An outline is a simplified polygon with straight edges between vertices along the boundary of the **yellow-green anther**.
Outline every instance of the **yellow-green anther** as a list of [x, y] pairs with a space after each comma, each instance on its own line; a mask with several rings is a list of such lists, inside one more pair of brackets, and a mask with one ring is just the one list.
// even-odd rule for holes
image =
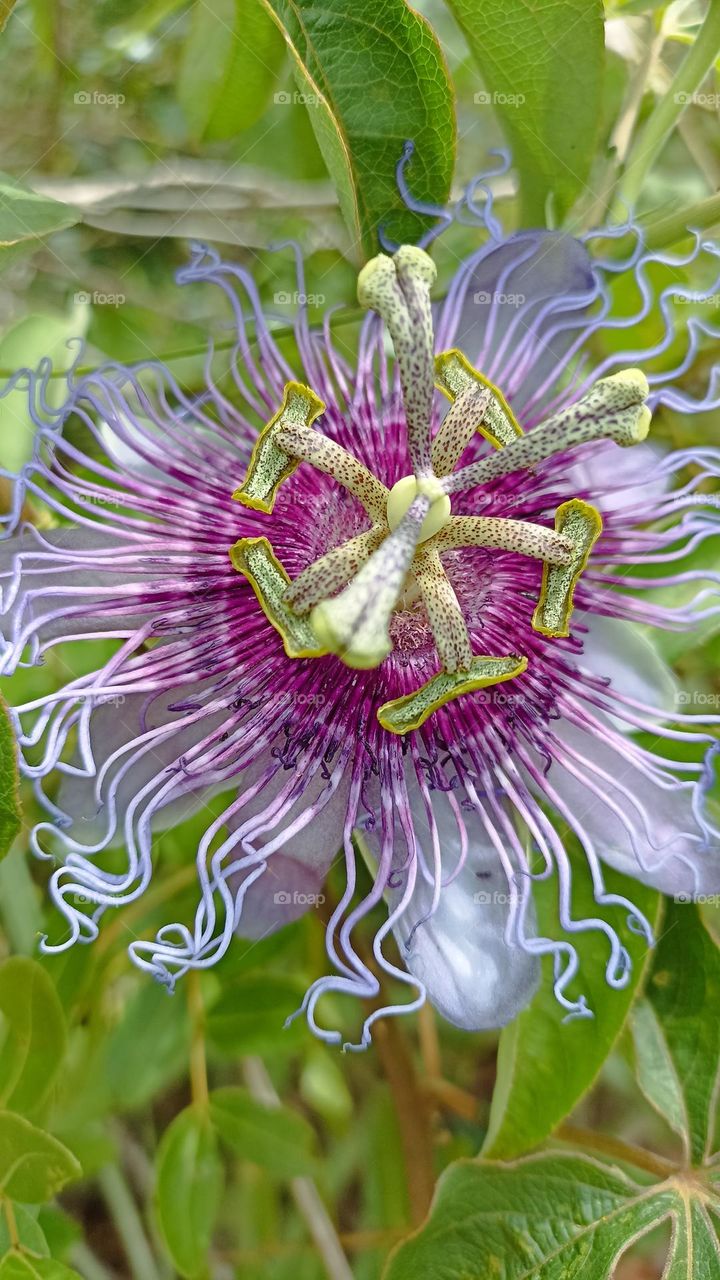
[[[436, 385], [453, 402], [472, 388], [483, 388], [490, 394], [482, 419], [476, 424], [476, 428], [496, 449], [504, 448], [524, 433], [501, 391], [482, 374], [470, 364], [462, 352], [452, 349], [437, 356], [435, 362]], [[460, 459], [458, 453], [453, 465]]]
[[387, 526], [377, 526], [362, 533], [333, 549], [311, 564], [294, 579], [284, 593], [285, 602], [295, 612], [301, 615], [306, 613], [321, 601], [331, 597], [349, 582], [380, 545], [387, 533]]
[[573, 544], [555, 530], [533, 522], [508, 518], [490, 517], [459, 516], [452, 518], [436, 536], [431, 546], [440, 553], [465, 547], [483, 547], [500, 549], [539, 559], [551, 565], [566, 565], [570, 563], [573, 553]]
[[473, 384], [461, 392], [452, 404], [432, 442], [431, 454], [433, 470], [437, 476], [447, 475], [453, 470], [483, 419], [490, 401], [490, 390], [478, 384]]
[[296, 615], [286, 604], [284, 596], [290, 580], [284, 568], [275, 556], [270, 542], [263, 537], [241, 539], [230, 548], [230, 559], [235, 569], [247, 578], [265, 615], [282, 638], [285, 651], [289, 658], [316, 657], [328, 652], [319, 641], [307, 620]]
[[278, 446], [295, 460], [294, 465], [301, 461], [306, 461], [333, 478], [356, 497], [363, 506], [373, 522], [384, 522], [388, 496], [388, 490], [360, 461], [338, 444], [316, 431], [298, 424], [284, 425], [275, 436]]
[[295, 426], [307, 429], [325, 409], [325, 405], [311, 389], [299, 383], [291, 382], [285, 385], [283, 401], [277, 413], [261, 431], [255, 444], [243, 484], [233, 493], [232, 497], [251, 509], [272, 512], [278, 489], [297, 467], [299, 461], [283, 449], [278, 441], [278, 433], [285, 427]]
[[358, 298], [361, 306], [375, 311], [383, 318], [391, 336], [399, 373], [405, 410], [409, 453], [416, 476], [427, 476], [432, 473], [430, 449], [430, 428], [434, 385], [433, 362], [433, 335], [430, 294], [436, 275], [436, 267], [424, 251], [413, 246], [402, 246], [392, 258], [382, 254], [370, 260], [361, 271], [358, 280]]
[[420, 590], [439, 657], [445, 672], [452, 673], [461, 670], [469, 670], [472, 663], [472, 651], [468, 633], [456, 594], [443, 569], [437, 549], [422, 547], [417, 551], [413, 565], [413, 575]]
[[387, 537], [346, 588], [336, 597], [316, 605], [309, 617], [312, 629], [326, 649], [336, 654], [349, 666], [364, 669], [378, 666], [390, 653], [392, 646], [389, 630], [391, 617], [401, 593], [416, 550], [423, 521], [431, 503], [427, 497], [418, 495], [396, 530]]
[[444, 488], [449, 493], [483, 484], [521, 469], [533, 466], [556, 453], [575, 446], [607, 438], [627, 447], [646, 439], [652, 415], [644, 402], [649, 390], [647, 380], [641, 370], [631, 369], [599, 381], [587, 395], [512, 443], [500, 453], [464, 468], [444, 480]]
[[545, 564], [540, 599], [534, 614], [532, 625], [535, 630], [549, 637], [561, 637], [570, 635], [570, 626], [576, 585], [587, 564], [590, 553], [602, 530], [602, 518], [596, 508], [579, 499], [573, 499], [561, 505], [556, 512], [556, 531], [572, 545], [572, 554], [568, 563], [563, 566]]
[[415, 692], [382, 704], [377, 713], [379, 722], [388, 731], [401, 735], [418, 728], [439, 708], [464, 694], [501, 683], [519, 676], [528, 666], [528, 658], [512, 655], [505, 657], [475, 656], [469, 670], [452, 673], [441, 671]]

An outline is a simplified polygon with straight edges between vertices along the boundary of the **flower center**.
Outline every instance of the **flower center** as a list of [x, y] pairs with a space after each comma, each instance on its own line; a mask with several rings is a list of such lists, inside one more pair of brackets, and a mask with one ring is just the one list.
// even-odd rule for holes
[[430, 499], [430, 507], [420, 527], [418, 538], [418, 545], [430, 539], [448, 523], [451, 515], [451, 504], [449, 496], [444, 492], [440, 481], [435, 476], [419, 479], [412, 474], [404, 477], [395, 484], [388, 495], [386, 510], [387, 523], [391, 531], [396, 530], [419, 494]]
[[[234, 566], [249, 579], [264, 613], [279, 632], [289, 657], [318, 657], [332, 652], [351, 668], [377, 667], [392, 653], [391, 624], [396, 611], [409, 597], [421, 599], [436, 646], [440, 671], [414, 693], [387, 703], [377, 711], [381, 724], [395, 734], [418, 728], [436, 709], [457, 696], [521, 675], [528, 663], [523, 655], [474, 655], [462, 609], [442, 564], [443, 553], [469, 547], [493, 548], [539, 559], [543, 564], [542, 588], [532, 620], [533, 629], [548, 637], [568, 636], [575, 588], [603, 526], [598, 510], [577, 498], [560, 505], [553, 527], [531, 521], [451, 513], [451, 495], [532, 466], [561, 451], [601, 438], [628, 446], [646, 437], [649, 428], [648, 383], [641, 371], [633, 368], [598, 381], [587, 395], [525, 435], [501, 393], [456, 350], [434, 356], [430, 293], [436, 269], [425, 251], [405, 245], [391, 258], [382, 254], [368, 262], [357, 279], [360, 303], [380, 314], [392, 339], [404, 404], [408, 452], [413, 469], [389, 490], [354, 456], [312, 426], [326, 407], [310, 389], [293, 381], [286, 386], [283, 404], [258, 437], [245, 479], [234, 495], [244, 506], [271, 514], [278, 489], [303, 461], [330, 475], [362, 504], [369, 522], [368, 529], [327, 552], [291, 581], [264, 537], [241, 539], [230, 551]], [[459, 459], [477, 431], [495, 452], [459, 470]], [[432, 436], [432, 406], [435, 386], [452, 402], [439, 430]]]

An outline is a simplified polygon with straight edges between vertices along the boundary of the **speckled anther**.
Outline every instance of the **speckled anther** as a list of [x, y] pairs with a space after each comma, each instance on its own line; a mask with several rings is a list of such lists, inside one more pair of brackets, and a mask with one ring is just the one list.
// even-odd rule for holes
[[[585, 396], [526, 435], [501, 392], [456, 349], [434, 356], [430, 295], [436, 269], [425, 251], [404, 245], [392, 258], [381, 253], [362, 269], [358, 283], [358, 300], [383, 318], [393, 343], [404, 406], [407, 452], [413, 470], [387, 487], [356, 457], [313, 426], [325, 407], [308, 387], [289, 382], [280, 409], [258, 438], [245, 479], [234, 496], [246, 506], [270, 514], [279, 488], [303, 462], [334, 478], [363, 508], [369, 527], [337, 546], [331, 545], [291, 581], [265, 537], [243, 539], [230, 550], [233, 564], [250, 581], [261, 607], [293, 658], [335, 655], [351, 668], [374, 669], [390, 657], [404, 617], [422, 617], [434, 640], [440, 670], [416, 690], [383, 704], [376, 714], [387, 732], [402, 734], [419, 728], [427, 718], [451, 700], [523, 674], [529, 660], [520, 654], [474, 654], [471, 630], [442, 558], [471, 548], [541, 560], [544, 571], [536, 609], [527, 623], [547, 638], [569, 635], [575, 589], [603, 525], [597, 509], [577, 498], [564, 503], [556, 510], [554, 528], [548, 523], [451, 511], [451, 497], [522, 469], [528, 470], [570, 447], [608, 438], [625, 447], [644, 439], [649, 429], [648, 383], [641, 371], [633, 368], [598, 381]], [[460, 459], [478, 434], [493, 450], [458, 471]], [[432, 417], [434, 385], [452, 402], [434, 435]]]

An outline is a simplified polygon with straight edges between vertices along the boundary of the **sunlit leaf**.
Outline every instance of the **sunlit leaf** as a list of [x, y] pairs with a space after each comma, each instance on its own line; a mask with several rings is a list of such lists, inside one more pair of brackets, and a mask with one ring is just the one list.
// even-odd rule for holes
[[453, 169], [455, 132], [452, 96], [441, 51], [429, 25], [402, 0], [320, 0], [262, 0], [285, 35], [294, 60], [299, 93], [279, 94], [277, 128], [282, 129], [283, 112], [307, 108], [319, 145], [339, 193], [342, 210], [355, 244], [369, 256], [378, 252], [378, 231], [384, 227], [393, 240], [415, 241], [428, 224], [426, 219], [406, 209], [396, 185], [396, 167], [407, 139], [415, 143], [415, 154], [408, 175], [415, 198], [442, 205], [447, 198]]
[[494, 108], [500, 119], [520, 175], [524, 226], [544, 226], [549, 198], [556, 224], [586, 189], [601, 113], [604, 49], [602, 0], [447, 0], [450, 8], [459, 22], [482, 73], [485, 88], [474, 95], [480, 136], [484, 116]]
[[224, 139], [250, 128], [264, 112], [284, 54], [284, 43], [275, 25], [258, 0], [195, 0], [177, 86], [178, 97], [193, 139]]

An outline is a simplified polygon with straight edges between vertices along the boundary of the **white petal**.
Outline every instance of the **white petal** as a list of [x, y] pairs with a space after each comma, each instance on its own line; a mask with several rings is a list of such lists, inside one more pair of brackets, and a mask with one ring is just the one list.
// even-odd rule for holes
[[676, 712], [678, 705], [678, 686], [671, 671], [641, 626], [627, 621], [588, 614], [583, 617], [583, 624], [588, 626], [588, 634], [583, 637], [583, 653], [578, 662], [597, 677], [610, 677], [612, 690], [669, 714]]
[[[589, 774], [600, 792], [600, 797], [556, 761], [549, 770], [548, 780], [579, 825], [591, 839], [599, 856], [616, 869], [668, 894], [712, 894], [720, 892], [720, 847], [706, 848], [692, 808], [692, 798], [689, 790], [665, 790], [617, 751], [615, 746], [597, 735], [583, 731], [566, 720], [555, 725], [555, 733], [609, 776], [605, 779]], [[618, 784], [622, 784], [641, 805], [647, 818], [647, 830], [641, 816]], [[616, 804], [625, 820], [613, 811], [606, 799]]]
[[[518, 946], [508, 944], [504, 937], [510, 909], [510, 891], [504, 870], [478, 816], [473, 812], [462, 812], [470, 846], [462, 872], [442, 889], [437, 910], [413, 931], [413, 926], [430, 912], [433, 894], [432, 885], [418, 873], [414, 894], [395, 930], [403, 959], [410, 972], [425, 986], [429, 1000], [447, 1020], [468, 1031], [498, 1028], [512, 1020], [530, 1002], [540, 978], [539, 961]], [[460, 839], [456, 822], [444, 793], [432, 792], [433, 810], [439, 831], [444, 879], [449, 879], [460, 858]], [[428, 866], [432, 866], [431, 848], [424, 808], [417, 785], [409, 783], [414, 824]], [[396, 907], [402, 895], [402, 888], [390, 893], [391, 906]], [[533, 918], [528, 911], [529, 931]]]

